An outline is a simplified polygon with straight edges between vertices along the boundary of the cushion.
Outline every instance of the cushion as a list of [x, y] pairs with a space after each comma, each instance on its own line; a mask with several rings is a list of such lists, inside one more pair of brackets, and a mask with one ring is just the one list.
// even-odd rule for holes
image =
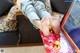
[[12, 0], [0, 0], [0, 16], [2, 16], [7, 13], [14, 4], [13, 4]]
[[17, 16], [18, 24], [19, 31], [21, 38], [20, 44], [35, 43], [39, 43], [42, 42], [41, 36], [40, 35], [39, 30], [35, 29], [35, 28], [31, 23], [29, 20], [30, 19], [28, 19], [23, 15], [19, 15]]

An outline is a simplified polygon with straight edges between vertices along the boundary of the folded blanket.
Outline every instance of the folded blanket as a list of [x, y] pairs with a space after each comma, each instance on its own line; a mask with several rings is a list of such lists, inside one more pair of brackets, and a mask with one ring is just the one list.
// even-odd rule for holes
[[15, 15], [18, 10], [17, 10], [15, 6], [13, 6], [8, 14], [8, 15], [0, 17], [0, 32], [9, 31], [16, 31], [17, 29], [17, 23], [16, 16]]

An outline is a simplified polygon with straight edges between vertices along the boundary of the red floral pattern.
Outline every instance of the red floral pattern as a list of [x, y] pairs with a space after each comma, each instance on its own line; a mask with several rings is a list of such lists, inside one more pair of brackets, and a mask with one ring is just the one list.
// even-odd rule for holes
[[[46, 48], [46, 53], [73, 53], [72, 49], [70, 47], [64, 39], [63, 37], [60, 37], [60, 35], [57, 35], [54, 33], [49, 34], [51, 35], [45, 36], [42, 31], [40, 31], [41, 36], [44, 44], [45, 50]], [[55, 42], [57, 41], [61, 42], [60, 43], [59, 49], [56, 50], [55, 46], [56, 46]]]

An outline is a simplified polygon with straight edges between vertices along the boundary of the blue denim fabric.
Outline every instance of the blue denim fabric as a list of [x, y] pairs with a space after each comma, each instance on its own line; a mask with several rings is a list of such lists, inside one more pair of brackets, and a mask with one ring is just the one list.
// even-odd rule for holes
[[[32, 2], [30, 1], [28, 2], [24, 2], [20, 4], [21, 10], [25, 16], [27, 16], [30, 21], [34, 26], [37, 30], [38, 26], [34, 20], [36, 19], [40, 19], [37, 14], [35, 9], [32, 5]], [[25, 4], [25, 5], [24, 6], [24, 4]]]
[[23, 1], [20, 5], [21, 10], [25, 16], [27, 16], [31, 22], [32, 24], [33, 22], [33, 20], [38, 19], [39, 19], [38, 14], [37, 16], [36, 11], [32, 4], [32, 1]]
[[40, 19], [41, 17], [41, 19], [45, 16], [51, 17], [50, 13], [48, 13], [45, 7], [44, 3], [43, 3], [40, 1], [34, 1], [34, 2], [30, 0], [25, 1], [27, 0], [23, 0], [22, 4], [21, 2], [20, 4], [20, 8], [24, 15], [28, 17], [30, 21], [33, 25], [37, 26], [35, 22], [33, 21], [36, 19]]
[[36, 10], [38, 14], [41, 19], [45, 16], [51, 17], [50, 13], [48, 12], [47, 11], [45, 7], [44, 3], [43, 3], [40, 1], [35, 1], [34, 6], [34, 7]]

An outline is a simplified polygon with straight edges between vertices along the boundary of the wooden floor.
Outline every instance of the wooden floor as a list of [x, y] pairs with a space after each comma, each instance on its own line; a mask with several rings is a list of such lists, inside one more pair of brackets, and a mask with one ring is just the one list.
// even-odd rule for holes
[[5, 48], [0, 48], [0, 53], [46, 53], [43, 45], [41, 46], [42, 45], [38, 46], [33, 46], [21, 47], [17, 47]]

